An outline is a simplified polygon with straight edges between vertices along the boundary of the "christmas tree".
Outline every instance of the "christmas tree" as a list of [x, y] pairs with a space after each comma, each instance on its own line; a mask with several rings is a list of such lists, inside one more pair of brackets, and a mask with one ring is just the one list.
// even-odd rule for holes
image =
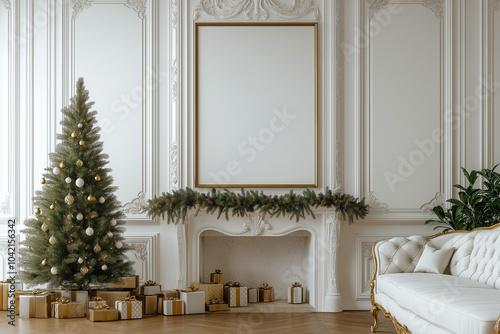
[[51, 287], [64, 286], [68, 288], [85, 289], [92, 285], [101, 285], [107, 282], [116, 282], [118, 278], [132, 273], [132, 263], [128, 261], [124, 254], [128, 249], [121, 235], [124, 231], [124, 215], [120, 210], [120, 204], [114, 194], [117, 188], [112, 186], [113, 180], [109, 174], [111, 170], [106, 167], [108, 156], [102, 153], [102, 144], [99, 133], [100, 128], [96, 126], [96, 111], [89, 111], [94, 102], [88, 102], [88, 93], [84, 85], [84, 81], [81, 77], [76, 84], [76, 94], [72, 99], [69, 107], [63, 108], [62, 133], [58, 137], [61, 141], [56, 147], [55, 152], [50, 154], [51, 167], [46, 168], [46, 172], [41, 180], [43, 187], [41, 191], [37, 191], [34, 200], [35, 218], [24, 221], [27, 228], [23, 230], [26, 237], [20, 252], [21, 279], [28, 284], [47, 284]]

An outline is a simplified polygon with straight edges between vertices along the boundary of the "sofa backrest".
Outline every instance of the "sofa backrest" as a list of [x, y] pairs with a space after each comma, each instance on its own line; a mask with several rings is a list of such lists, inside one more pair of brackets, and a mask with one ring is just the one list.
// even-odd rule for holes
[[391, 239], [378, 242], [375, 249], [378, 267], [377, 274], [404, 273], [409, 273], [413, 272], [422, 253], [424, 246], [428, 241], [428, 237], [422, 236], [411, 236], [409, 237], [396, 237]]

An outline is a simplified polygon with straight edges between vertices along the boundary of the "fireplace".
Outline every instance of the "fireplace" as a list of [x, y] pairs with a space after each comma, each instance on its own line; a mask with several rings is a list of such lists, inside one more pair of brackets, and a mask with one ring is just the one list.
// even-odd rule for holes
[[[257, 214], [245, 218], [231, 217], [227, 222], [224, 218], [218, 219], [214, 216], [201, 213], [197, 216], [190, 215], [186, 224], [178, 226], [179, 258], [179, 287], [184, 288], [192, 282], [207, 281], [209, 272], [214, 271], [213, 265], [222, 264], [226, 273], [224, 282], [234, 280], [243, 281], [244, 285], [254, 287], [263, 282], [258, 275], [259, 268], [269, 269], [275, 264], [277, 273], [261, 275], [273, 280], [270, 284], [275, 286], [278, 294], [277, 298], [286, 298], [286, 287], [299, 280], [303, 283], [307, 292], [306, 299], [318, 312], [342, 312], [342, 301], [337, 282], [337, 259], [340, 222], [336, 214], [330, 211], [316, 211], [316, 219], [307, 217], [299, 222], [291, 221], [286, 218], [264, 218]], [[240, 262], [246, 253], [252, 257], [259, 257], [259, 251], [268, 252], [274, 250], [276, 256], [267, 258], [258, 264], [260, 259], [244, 260], [244, 265]], [[214, 256], [226, 256], [226, 259], [213, 259]]]

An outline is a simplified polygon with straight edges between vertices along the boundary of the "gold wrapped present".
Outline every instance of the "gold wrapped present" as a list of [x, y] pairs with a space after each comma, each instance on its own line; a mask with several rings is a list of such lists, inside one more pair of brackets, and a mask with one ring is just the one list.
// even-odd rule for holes
[[121, 277], [117, 283], [106, 283], [105, 289], [134, 289], [138, 287], [139, 285], [139, 275], [132, 275], [134, 276], [122, 277]]
[[258, 296], [259, 298], [258, 289], [256, 288], [248, 288], [248, 302], [251, 303], [257, 303], [259, 300]]
[[15, 314], [18, 315], [19, 315], [19, 307], [20, 303], [19, 300], [19, 296], [28, 294], [31, 292], [28, 290], [19, 290], [15, 292]]
[[135, 296], [124, 298], [123, 299], [115, 301], [115, 308], [118, 310], [121, 320], [132, 319], [141, 319], [143, 314], [143, 309], [141, 301], [137, 300]]
[[181, 290], [180, 289], [176, 289], [174, 290], [163, 290], [159, 293], [161, 294], [166, 298], [180, 298], [180, 294]]
[[223, 300], [224, 296], [224, 285], [222, 284], [210, 283], [205, 283], [195, 282], [190, 284], [195, 287], [198, 291], [205, 291], [205, 304], [209, 304], [211, 299], [218, 299]]
[[52, 316], [59, 319], [68, 318], [80, 318], [84, 317], [84, 304], [81, 302], [70, 302], [68, 298], [62, 297], [56, 301], [51, 303], [52, 307]]
[[39, 290], [33, 291], [28, 293], [30, 294], [20, 295], [19, 298], [19, 314], [21, 318], [46, 318], [50, 317], [50, 311], [53, 295], [47, 291]]
[[227, 311], [229, 310], [228, 305], [227, 303], [224, 303], [224, 301], [220, 299], [211, 299], [209, 304], [206, 305], [206, 310], [210, 312], [221, 311]]
[[88, 295], [88, 291], [84, 290], [61, 290], [61, 296], [60, 298], [64, 297], [68, 298], [72, 302], [79, 302], [83, 303], [84, 307], [84, 315], [86, 315], [88, 304], [89, 299]]
[[210, 274], [210, 282], [213, 283], [222, 283], [222, 273], [220, 269], [216, 269], [215, 272]]
[[130, 297], [130, 292], [128, 291], [97, 291], [96, 293], [96, 297], [99, 297], [106, 302], [107, 305], [115, 305], [116, 300], [121, 300], [121, 299]]
[[291, 286], [293, 287], [288, 287], [288, 303], [293, 304], [302, 304], [304, 299], [303, 296], [303, 289], [302, 285], [298, 282], [296, 282]]
[[184, 314], [184, 303], [181, 299], [174, 298], [168, 297], [170, 298], [166, 298], [163, 302], [164, 303], [163, 308], [163, 314], [167, 316], [182, 315]]
[[228, 303], [230, 308], [231, 307], [240, 307], [247, 306], [248, 304], [248, 289], [247, 287], [239, 286], [224, 286], [224, 301]]
[[91, 300], [90, 302], [89, 300], [89, 304], [88, 308], [98, 308], [104, 305], [107, 305], [107, 303], [106, 301], [101, 298], [103, 297], [96, 297], [98, 296], [90, 298], [92, 299]]
[[160, 295], [138, 295], [140, 296], [136, 296], [136, 299], [142, 302], [143, 308], [143, 314], [146, 315], [156, 315], [158, 312], [158, 296]]
[[150, 280], [146, 282], [145, 283], [145, 284], [140, 287], [140, 295], [156, 295], [160, 294], [161, 290], [161, 285], [157, 285], [156, 282]]
[[11, 283], [11, 281], [7, 280], [5, 281], [1, 281], [0, 284], [0, 310], [8, 310], [9, 306], [9, 294], [11, 297], [15, 295], [15, 291], [20, 290], [22, 290], [24, 284], [20, 283]]
[[95, 308], [90, 308], [88, 309], [87, 318], [89, 321], [95, 322], [114, 321], [118, 320], [119, 314], [118, 310], [114, 308], [110, 308], [106, 305], [105, 305]]
[[262, 283], [260, 287], [259, 288], [259, 302], [273, 302], [274, 300], [274, 289], [267, 283]]

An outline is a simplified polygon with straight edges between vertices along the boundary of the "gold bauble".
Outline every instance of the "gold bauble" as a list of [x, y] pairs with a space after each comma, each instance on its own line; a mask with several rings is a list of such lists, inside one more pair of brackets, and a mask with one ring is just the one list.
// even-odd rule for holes
[[61, 162], [59, 166], [62, 170], [63, 169], [66, 167], [66, 164], [63, 162]]
[[78, 160], [77, 159], [76, 164], [78, 167], [82, 167], [83, 165], [83, 161], [82, 160]]
[[72, 138], [76, 138], [77, 136], [77, 134], [74, 130], [71, 135]]
[[53, 236], [52, 235], [49, 239], [49, 243], [52, 245], [54, 245], [56, 242], [56, 238]]
[[38, 207], [37, 207], [34, 212], [36, 213], [34, 214], [40, 214], [41, 212], [40, 208]]
[[79, 141], [79, 145], [82, 146], [86, 145], [85, 144], [85, 142], [83, 139]]
[[80, 270], [80, 272], [83, 274], [81, 275], [86, 275], [88, 273], [89, 269], [85, 266], [83, 266]]
[[44, 222], [41, 226], [41, 230], [44, 232], [46, 232], [48, 229], [48, 227], [46, 223]]
[[55, 205], [56, 204], [52, 203], [49, 208], [52, 210], [56, 209], [55, 208]]
[[74, 198], [69, 192], [68, 194], [65, 198], [65, 200], [66, 204], [70, 205], [74, 202]]
[[44, 259], [41, 264], [43, 265], [41, 266], [45, 266], [43, 267], [47, 266], [48, 262], [46, 259]]
[[89, 195], [87, 199], [89, 203], [90, 202], [93, 202], [95, 199], [95, 197], [91, 195]]
[[41, 184], [45, 184], [46, 183], [46, 179], [44, 178], [43, 177], [40, 181]]
[[101, 247], [97, 244], [94, 248], [94, 252], [97, 253], [99, 253], [101, 251]]
[[95, 177], [95, 181], [98, 181], [98, 183], [101, 179], [99, 175], [96, 175]]

